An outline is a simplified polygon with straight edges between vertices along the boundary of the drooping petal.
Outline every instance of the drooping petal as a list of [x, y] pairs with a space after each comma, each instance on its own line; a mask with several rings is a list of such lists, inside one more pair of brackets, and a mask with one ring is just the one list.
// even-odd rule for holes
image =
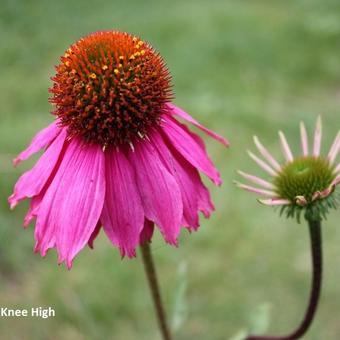
[[135, 151], [129, 151], [128, 157], [135, 170], [138, 186], [140, 192], [146, 218], [158, 225], [167, 243], [176, 245], [181, 223], [183, 211], [181, 192], [175, 179], [165, 167], [159, 157], [157, 152], [148, 140], [144, 140], [135, 144]]
[[35, 250], [40, 252], [44, 256], [49, 248], [56, 246], [59, 254], [58, 259], [59, 264], [65, 260], [67, 265], [70, 269], [74, 257], [86, 244], [89, 240], [99, 220], [104, 201], [105, 193], [105, 173], [104, 154], [99, 145], [86, 145], [78, 138], [73, 138], [67, 147], [66, 151], [59, 168], [41, 203], [37, 220], [35, 232], [36, 244]]
[[282, 131], [279, 131], [279, 135], [281, 144], [282, 151], [285, 157], [287, 162], [292, 162], [293, 160], [293, 155], [291, 151], [285, 136]]
[[314, 137], [313, 155], [317, 158], [320, 154], [321, 142], [322, 135], [322, 131], [321, 116], [318, 116], [316, 124], [315, 132]]
[[239, 174], [244, 178], [248, 180], [265, 188], [270, 189], [274, 189], [274, 185], [271, 183], [256, 176], [246, 173], [242, 171], [238, 171]]
[[303, 122], [300, 122], [300, 126], [301, 144], [302, 152], [303, 156], [308, 156], [308, 137], [307, 132], [305, 126]]
[[140, 238], [139, 242], [142, 246], [145, 242], [151, 242], [154, 230], [154, 223], [146, 219], [145, 218], [144, 226], [141, 233], [140, 234]]
[[340, 131], [339, 131], [329, 151], [327, 158], [328, 158], [331, 165], [333, 164], [340, 150]]
[[98, 221], [98, 222], [95, 228], [90, 237], [88, 242], [88, 246], [92, 249], [94, 248], [94, 242], [96, 238], [97, 238], [102, 227], [102, 225], [101, 221]]
[[162, 125], [162, 130], [168, 139], [179, 153], [191, 164], [199, 170], [208, 176], [215, 184], [220, 185], [221, 181], [220, 175], [207, 154], [204, 147], [204, 143], [202, 141], [199, 136], [189, 131], [185, 125], [179, 123], [170, 117], [166, 117], [166, 115], [163, 116], [164, 121]]
[[212, 201], [210, 193], [207, 187], [203, 184], [201, 180], [200, 180], [202, 185], [199, 188], [199, 196], [200, 198], [198, 202], [198, 207], [199, 211], [201, 211], [205, 217], [206, 218], [210, 217], [211, 213], [215, 210], [215, 207]]
[[266, 163], [259, 158], [250, 151], [248, 150], [247, 152], [250, 157], [265, 171], [270, 175], [272, 176], [276, 176], [277, 174], [277, 172]]
[[236, 181], [233, 182], [238, 186], [236, 187], [238, 187], [247, 191], [250, 192], [265, 196], [268, 196], [273, 198], [277, 195], [274, 191], [266, 190], [254, 187], [240, 183]]
[[184, 119], [195, 126], [200, 129], [208, 135], [221, 143], [227, 147], [230, 145], [229, 141], [223, 137], [219, 135], [202, 125], [192, 117], [186, 112], [180, 108], [171, 103], [168, 103], [167, 106], [170, 110], [170, 114], [171, 113], [180, 117]]
[[213, 208], [209, 195], [206, 195], [207, 191], [200, 178], [198, 171], [189, 163], [175, 150], [171, 144], [167, 145], [159, 133], [155, 132], [150, 137], [152, 143], [159, 152], [160, 157], [163, 161], [167, 168], [175, 178], [180, 188], [183, 202], [183, 224], [188, 227], [196, 229], [199, 225], [198, 211], [201, 210], [208, 217]]
[[258, 199], [258, 202], [262, 203], [262, 204], [270, 206], [287, 205], [291, 204], [291, 201], [287, 200], [289, 199], [275, 198], [272, 198], [268, 199]]
[[13, 161], [13, 163], [15, 166], [22, 161], [27, 159], [28, 158], [33, 154], [46, 147], [56, 138], [61, 131], [62, 129], [57, 126], [57, 121], [54, 121], [54, 122], [39, 132], [32, 140], [28, 148], [21, 152]]
[[53, 171], [57, 166], [66, 137], [66, 131], [62, 130], [58, 136], [40, 158], [32, 169], [24, 173], [19, 179], [15, 185], [13, 194], [8, 199], [12, 210], [22, 199], [33, 197], [39, 194], [49, 179]]
[[257, 136], [253, 136], [254, 142], [257, 148], [261, 154], [270, 164], [275, 170], [279, 171], [281, 170], [281, 166], [265, 147], [261, 144]]
[[42, 200], [44, 194], [43, 192], [38, 195], [33, 197], [31, 200], [29, 209], [24, 219], [24, 224], [23, 224], [25, 228], [28, 227], [28, 226], [34, 218], [36, 218], [38, 214], [38, 210]]
[[[192, 179], [188, 176], [187, 172], [180, 166], [178, 162], [171, 153], [170, 150], [158, 132], [154, 132], [149, 136], [150, 140], [154, 147], [158, 151], [160, 159], [162, 160], [168, 171], [172, 174], [176, 181], [178, 185], [181, 192], [182, 201], [183, 207], [183, 215], [182, 224], [186, 226], [191, 226], [195, 228], [199, 226], [198, 211], [198, 194], [195, 189], [196, 189], [193, 185]], [[189, 163], [187, 164], [192, 167]]]
[[[106, 194], [101, 219], [104, 230], [111, 241], [115, 246], [119, 247], [122, 257], [126, 255], [130, 257], [136, 256], [135, 248], [139, 245], [139, 237], [144, 225], [144, 213], [140, 196], [135, 176], [134, 170], [122, 151], [110, 150], [106, 153], [105, 161], [106, 175]], [[137, 167], [136, 172], [140, 171]]]
[[327, 197], [333, 192], [336, 187], [340, 182], [340, 175], [336, 177], [329, 186], [329, 187], [321, 191], [318, 191], [313, 194], [312, 201], [314, 201], [318, 199], [326, 198]]

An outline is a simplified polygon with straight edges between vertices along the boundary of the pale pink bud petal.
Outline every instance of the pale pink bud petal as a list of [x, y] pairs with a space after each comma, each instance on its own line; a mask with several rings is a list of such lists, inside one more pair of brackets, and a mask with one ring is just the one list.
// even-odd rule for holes
[[339, 153], [340, 147], [340, 131], [339, 131], [330, 149], [327, 157], [329, 160], [330, 164], [333, 164], [336, 158], [338, 153]]
[[339, 173], [340, 171], [340, 163], [336, 166], [335, 171], [335, 173]]
[[291, 201], [287, 200], [289, 199], [275, 198], [272, 198], [268, 199], [258, 199], [258, 202], [262, 203], [262, 204], [270, 206], [287, 205], [291, 204]]
[[239, 174], [244, 178], [248, 180], [265, 188], [270, 189], [274, 189], [274, 185], [271, 183], [256, 176], [246, 173], [242, 171], [238, 171]]
[[282, 131], [279, 131], [279, 135], [282, 149], [282, 151], [287, 161], [288, 162], [292, 162], [294, 158], [287, 141], [285, 136]]
[[303, 122], [300, 123], [301, 142], [302, 152], [303, 156], [308, 156], [308, 138], [305, 126]]
[[251, 158], [265, 171], [272, 176], [276, 176], [277, 174], [277, 172], [273, 169], [266, 163], [253, 154], [252, 152], [248, 150], [248, 153]]
[[313, 154], [316, 158], [317, 157], [320, 155], [321, 141], [322, 133], [322, 129], [321, 116], [318, 116], [316, 124], [315, 132], [314, 137], [314, 141]]
[[270, 154], [266, 148], [261, 144], [257, 136], [254, 136], [254, 142], [257, 148], [261, 154], [275, 170], [280, 171], [281, 167], [274, 157]]
[[243, 189], [249, 192], [255, 193], [263, 196], [267, 196], [271, 197], [276, 196], [276, 193], [273, 191], [266, 190], [250, 186], [240, 183], [236, 181], [233, 182], [238, 186], [238, 187]]

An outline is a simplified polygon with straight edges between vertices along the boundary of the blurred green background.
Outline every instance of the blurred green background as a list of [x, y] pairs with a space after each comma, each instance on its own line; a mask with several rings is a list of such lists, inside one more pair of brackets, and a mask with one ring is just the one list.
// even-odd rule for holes
[[[183, 231], [178, 249], [165, 245], [158, 234], [152, 243], [169, 316], [176, 332], [175, 339], [218, 340], [242, 338], [242, 333], [250, 330], [280, 334], [287, 332], [299, 323], [306, 306], [310, 282], [309, 244], [306, 225], [279, 218], [276, 212], [257, 203], [254, 196], [236, 189], [232, 183], [237, 169], [252, 170], [254, 166], [245, 153], [248, 148], [254, 149], [251, 135], [257, 134], [273, 153], [281, 155], [277, 137], [277, 129], [285, 131], [296, 153], [299, 145], [298, 122], [303, 119], [311, 132], [317, 115], [322, 113], [325, 133], [323, 149], [325, 153], [340, 125], [340, 2], [336, 0], [268, 0], [216, 1], [192, 0], [68, 1], [2, 0], [0, 8], [0, 258], [0, 306], [15, 308], [29, 308], [33, 306], [50, 306], [56, 310], [56, 317], [45, 320], [33, 318], [0, 318], [0, 339], [88, 339], [157, 340], [159, 336], [140, 259], [123, 261], [102, 232], [93, 251], [85, 248], [77, 258], [71, 271], [56, 265], [56, 253], [52, 250], [45, 259], [33, 254], [33, 226], [24, 231], [21, 227], [27, 203], [21, 204], [14, 212], [10, 212], [6, 201], [18, 176], [32, 165], [36, 157], [13, 170], [10, 160], [24, 148], [34, 134], [52, 120], [47, 89], [60, 55], [78, 38], [95, 30], [116, 29], [137, 34], [154, 45], [164, 57], [172, 73], [177, 103], [206, 125], [229, 138], [232, 144], [229, 151], [206, 137], [208, 148], [222, 175], [224, 183], [220, 189], [210, 186], [217, 211], [208, 221], [202, 218], [200, 231], [191, 235]], [[333, 212], [324, 226], [325, 272], [322, 298], [315, 322], [305, 340], [339, 339], [340, 329], [340, 247], [339, 212]]]

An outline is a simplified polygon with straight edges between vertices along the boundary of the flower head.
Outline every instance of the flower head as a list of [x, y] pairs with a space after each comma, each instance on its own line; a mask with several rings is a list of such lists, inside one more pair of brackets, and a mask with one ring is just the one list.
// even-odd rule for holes
[[169, 73], [160, 55], [147, 43], [132, 35], [114, 31], [95, 33], [81, 39], [68, 49], [56, 69], [51, 101], [55, 106], [53, 123], [36, 135], [29, 146], [14, 161], [14, 165], [26, 159], [39, 150], [46, 149], [35, 166], [20, 177], [9, 200], [12, 209], [22, 199], [31, 198], [30, 207], [24, 222], [25, 227], [36, 217], [35, 237], [36, 241], [35, 250], [45, 256], [50, 248], [57, 248], [59, 263], [64, 262], [71, 268], [73, 258], [87, 243], [91, 246], [102, 228], [113, 245], [119, 248], [122, 256], [134, 257], [136, 246], [151, 240], [155, 223], [168, 244], [177, 245], [182, 225], [189, 230], [196, 230], [199, 226], [199, 211], [208, 217], [213, 210], [209, 192], [200, 179], [199, 170], [206, 175], [216, 184], [221, 184], [220, 176], [206, 152], [204, 144], [201, 138], [175, 119], [176, 116], [186, 120], [223, 144], [228, 145], [226, 140], [203, 126], [185, 112], [170, 102], [172, 96]]
[[321, 119], [319, 116], [316, 125], [314, 137], [313, 150], [309, 151], [307, 132], [303, 123], [300, 123], [302, 154], [297, 157], [294, 157], [284, 134], [279, 132], [280, 141], [285, 160], [284, 164], [279, 164], [276, 160], [260, 142], [258, 138], [254, 136], [255, 145], [265, 161], [249, 151], [250, 156], [272, 179], [266, 180], [239, 170], [239, 174], [247, 180], [258, 185], [255, 187], [237, 182], [238, 187], [257, 194], [265, 198], [259, 200], [262, 204], [273, 206], [282, 206], [281, 213], [286, 211], [288, 217], [292, 217], [296, 216], [299, 220], [302, 211], [305, 211], [306, 218], [313, 219], [318, 219], [325, 216], [329, 209], [337, 206], [337, 198], [334, 192], [337, 186], [340, 182], [340, 164], [336, 165], [335, 161], [340, 149], [340, 131], [337, 135], [327, 155], [323, 157], [320, 153], [322, 132]]

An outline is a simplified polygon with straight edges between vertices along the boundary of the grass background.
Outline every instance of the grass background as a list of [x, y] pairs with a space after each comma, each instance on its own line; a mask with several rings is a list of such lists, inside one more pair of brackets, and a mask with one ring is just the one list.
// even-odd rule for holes
[[[299, 145], [298, 124], [302, 118], [311, 131], [318, 114], [322, 112], [325, 132], [323, 149], [325, 153], [339, 127], [340, 81], [340, 3], [336, 0], [298, 0], [182, 1], [178, 0], [74, 1], [2, 0], [0, 8], [0, 297], [0, 306], [15, 308], [29, 308], [33, 306], [50, 306], [56, 310], [56, 317], [45, 320], [30, 318], [0, 319], [0, 339], [128, 339], [153, 340], [159, 337], [140, 259], [121, 261], [119, 255], [102, 233], [97, 241], [94, 250], [84, 249], [77, 258], [71, 271], [56, 265], [56, 255], [52, 250], [45, 260], [33, 254], [33, 228], [23, 231], [21, 227], [27, 202], [10, 213], [6, 200], [19, 174], [32, 165], [36, 158], [13, 170], [11, 160], [28, 142], [35, 132], [51, 121], [47, 89], [59, 57], [70, 44], [82, 36], [96, 30], [117, 29], [137, 34], [154, 45], [164, 57], [172, 73], [177, 103], [206, 125], [229, 138], [232, 144], [229, 151], [205, 137], [209, 150], [222, 174], [224, 184], [220, 189], [210, 186], [217, 211], [209, 220], [202, 220], [200, 232], [189, 235], [183, 231], [178, 250], [166, 245], [157, 234], [153, 246], [168, 311], [176, 330], [175, 339], [218, 340], [242, 338], [242, 333], [250, 330], [280, 334], [296, 326], [302, 316], [308, 296], [310, 275], [308, 233], [305, 225], [282, 219], [271, 209], [259, 205], [253, 196], [238, 190], [232, 184], [237, 169], [249, 170], [254, 166], [245, 153], [246, 148], [253, 149], [251, 135], [257, 134], [274, 154], [280, 154], [277, 136], [277, 129], [284, 129], [296, 153]], [[305, 340], [339, 339], [340, 329], [340, 249], [339, 212], [334, 212], [324, 226], [325, 264], [324, 289], [316, 320]]]

